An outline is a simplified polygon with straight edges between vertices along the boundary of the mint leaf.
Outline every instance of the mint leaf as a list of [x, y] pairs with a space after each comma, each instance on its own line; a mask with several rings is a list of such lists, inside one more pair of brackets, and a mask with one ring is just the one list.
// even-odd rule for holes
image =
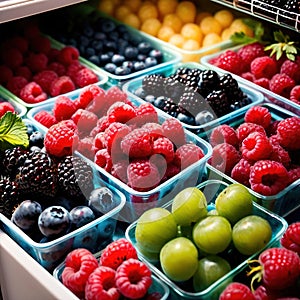
[[26, 148], [29, 146], [29, 139], [27, 133], [27, 128], [25, 124], [20, 117], [16, 114], [11, 112], [7, 112], [1, 119], [0, 117], [0, 150], [4, 151], [4, 150], [18, 146]]
[[243, 32], [237, 32], [230, 36], [231, 41], [237, 44], [245, 44], [252, 43], [257, 41], [256, 39], [248, 36]]

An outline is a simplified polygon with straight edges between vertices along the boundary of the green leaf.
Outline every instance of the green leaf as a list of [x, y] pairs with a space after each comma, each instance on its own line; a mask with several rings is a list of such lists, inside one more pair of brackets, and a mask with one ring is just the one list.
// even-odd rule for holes
[[232, 41], [237, 44], [254, 43], [252, 42], [258, 41], [254, 38], [252, 38], [248, 36], [243, 32], [235, 32], [234, 34], [230, 36], [231, 41]]
[[4, 150], [18, 146], [26, 148], [29, 146], [29, 139], [27, 133], [27, 128], [25, 124], [20, 117], [16, 114], [11, 112], [7, 112], [1, 119], [0, 117], [0, 150]]

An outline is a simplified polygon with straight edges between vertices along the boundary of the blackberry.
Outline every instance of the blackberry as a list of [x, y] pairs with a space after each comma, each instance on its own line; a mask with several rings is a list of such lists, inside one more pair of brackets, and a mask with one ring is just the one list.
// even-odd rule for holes
[[199, 76], [198, 84], [197, 88], [199, 93], [204, 97], [206, 97], [211, 91], [216, 90], [219, 88], [219, 76], [216, 71], [210, 70], [204, 70]]
[[219, 85], [220, 89], [223, 89], [226, 93], [229, 98], [233, 92], [240, 88], [237, 81], [233, 78], [231, 74], [227, 73], [221, 76], [220, 75], [219, 81]]
[[19, 200], [19, 196], [18, 187], [15, 181], [13, 181], [8, 178], [4, 178], [0, 179], [0, 213], [1, 213], [6, 217], [10, 219], [14, 209], [17, 205]]
[[170, 98], [166, 98], [165, 100], [165, 104], [163, 108], [161, 109], [170, 115], [174, 117], [177, 117], [178, 113], [179, 115], [180, 110], [179, 106]]
[[232, 111], [236, 110], [245, 106], [251, 103], [251, 101], [244, 93], [244, 97], [232, 103], [231, 103], [230, 107]]
[[176, 70], [175, 75], [181, 76], [188, 75], [186, 74], [190, 73], [191, 69], [187, 67], [180, 67]]
[[166, 78], [165, 82], [164, 91], [164, 95], [170, 98], [172, 98], [177, 104], [179, 101], [180, 97], [183, 93], [186, 85], [185, 84], [185, 80], [183, 79], [179, 76], [173, 76]]
[[213, 111], [217, 116], [218, 117], [220, 117], [230, 112], [231, 111], [230, 107], [230, 103], [227, 97], [225, 92], [222, 90], [215, 90], [211, 92], [206, 98], [207, 103], [208, 103]]
[[190, 86], [196, 89], [198, 86], [199, 81], [201, 73], [202, 72], [197, 72], [197, 69], [193, 69], [189, 72], [190, 73], [186, 75], [185, 80], [187, 86]]
[[92, 169], [84, 160], [79, 157], [70, 156], [66, 156], [59, 162], [58, 167], [58, 184], [59, 192], [66, 197], [70, 197], [77, 200], [85, 199], [90, 193], [94, 187], [93, 184], [93, 173]]
[[164, 76], [159, 74], [151, 74], [145, 76], [142, 81], [142, 86], [148, 95], [149, 94], [156, 96], [160, 96], [164, 88], [164, 84], [165, 80]]

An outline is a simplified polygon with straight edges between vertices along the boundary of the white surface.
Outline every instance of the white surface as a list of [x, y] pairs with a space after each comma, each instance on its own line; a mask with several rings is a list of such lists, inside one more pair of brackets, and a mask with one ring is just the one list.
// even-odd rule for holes
[[47, 271], [32, 258], [10, 238], [0, 230], [0, 284], [3, 296], [3, 300], [56, 300], [54, 299], [63, 300], [78, 300], [78, 298], [66, 288]]

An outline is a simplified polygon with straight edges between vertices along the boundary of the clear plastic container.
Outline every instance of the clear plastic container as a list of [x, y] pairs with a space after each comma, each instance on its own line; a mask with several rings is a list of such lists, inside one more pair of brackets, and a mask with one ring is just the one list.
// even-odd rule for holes
[[[222, 122], [222, 121], [230, 119], [236, 115], [244, 112], [252, 106], [257, 105], [263, 102], [264, 98], [262, 94], [252, 88], [247, 87], [246, 85], [242, 84], [238, 81], [239, 85], [242, 90], [249, 98], [252, 102], [247, 105], [223, 116], [215, 119], [207, 123], [200, 125], [190, 125], [182, 122], [182, 125], [187, 129], [197, 134], [208, 130], [211, 128], [216, 126]], [[164, 68], [163, 70], [158, 70], [156, 74], [161, 74], [168, 77], [176, 72], [176, 70], [182, 67], [204, 70], [206, 69], [198, 63], [191, 62], [189, 63], [181, 63]], [[127, 92], [130, 96], [136, 99], [142, 103], [146, 101], [135, 95], [135, 91], [142, 87], [142, 83], [144, 76], [139, 77], [128, 82], [123, 85], [123, 90]], [[159, 109], [158, 110], [163, 114], [161, 115], [169, 116], [168, 114]]]
[[13, 105], [14, 108], [16, 113], [21, 117], [24, 117], [26, 115], [27, 109], [26, 107], [18, 102], [15, 101], [0, 92], [0, 103], [4, 102], [8, 102]]
[[[285, 231], [288, 225], [286, 221], [281, 217], [275, 214], [255, 203], [254, 203], [253, 214], [260, 216], [267, 220], [270, 224], [272, 229], [272, 236], [270, 242], [260, 251], [248, 257], [245, 256], [238, 259], [236, 253], [234, 259], [235, 263], [232, 263], [232, 270], [207, 288], [200, 292], [194, 292], [190, 282], [182, 283], [176, 283], [168, 278], [163, 272], [159, 262], [149, 262], [139, 251], [139, 256], [141, 260], [148, 262], [154, 274], [171, 288], [171, 299], [190, 299], [213, 300], [219, 299], [219, 296], [224, 289], [230, 282], [234, 281], [237, 276], [241, 276], [241, 273], [246, 271], [248, 260], [252, 260], [256, 257], [265, 249], [276, 245]], [[213, 208], [216, 197], [220, 192], [228, 186], [228, 183], [218, 180], [207, 180], [196, 186], [205, 194], [209, 208]], [[133, 222], [127, 229], [125, 233], [126, 238], [136, 246], [135, 233], [135, 229], [138, 222]], [[170, 211], [173, 202], [172, 201], [163, 206]]]
[[[159, 299], [164, 300], [168, 299], [170, 292], [170, 290], [168, 286], [163, 282], [156, 277], [157, 276], [152, 275], [152, 284], [149, 289], [148, 291], [149, 295], [151, 293], [157, 292], [160, 293], [161, 297], [162, 298]], [[65, 262], [63, 262], [55, 268], [53, 272], [53, 274], [54, 278], [55, 278], [61, 282], [61, 276], [65, 266]], [[101, 255], [101, 251], [93, 255], [95, 256], [98, 261]]]

